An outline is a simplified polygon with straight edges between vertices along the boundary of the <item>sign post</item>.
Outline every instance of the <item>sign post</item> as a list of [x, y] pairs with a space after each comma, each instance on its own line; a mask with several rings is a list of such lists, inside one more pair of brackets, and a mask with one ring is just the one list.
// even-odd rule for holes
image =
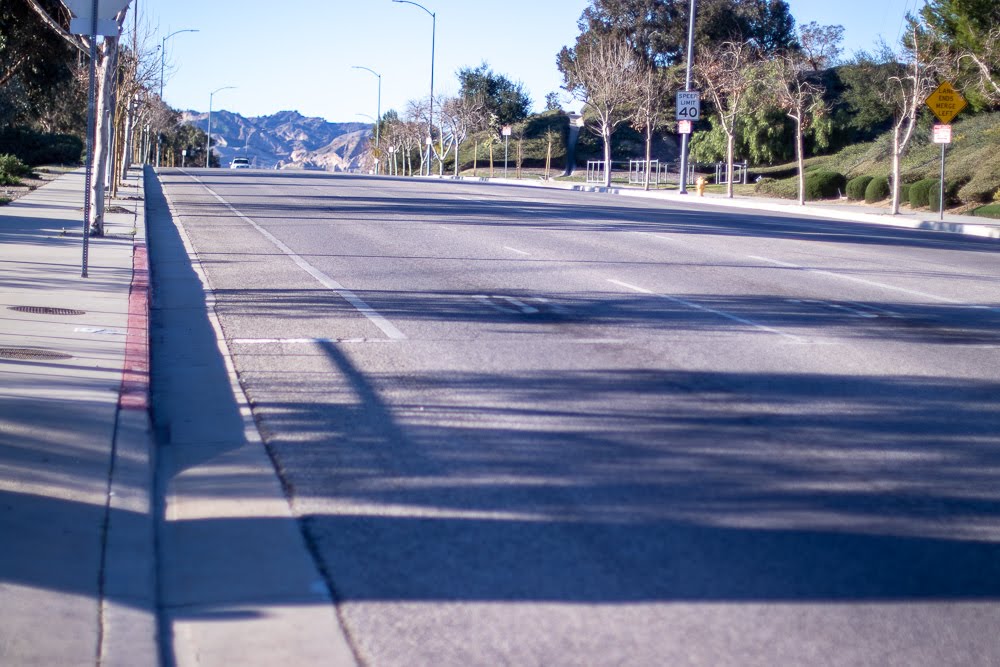
[[940, 121], [941, 125], [935, 125], [933, 132], [933, 142], [941, 144], [941, 157], [939, 203], [939, 220], [943, 221], [945, 205], [945, 167], [946, 147], [952, 141], [951, 122], [967, 105], [967, 101], [953, 86], [950, 81], [944, 81], [926, 98], [925, 103]]
[[71, 12], [70, 33], [89, 36], [90, 43], [86, 151], [82, 262], [81, 278], [88, 278], [90, 222], [96, 119], [95, 88], [96, 83], [97, 36], [119, 36], [119, 27], [113, 18], [129, 5], [130, 0], [64, 0]]

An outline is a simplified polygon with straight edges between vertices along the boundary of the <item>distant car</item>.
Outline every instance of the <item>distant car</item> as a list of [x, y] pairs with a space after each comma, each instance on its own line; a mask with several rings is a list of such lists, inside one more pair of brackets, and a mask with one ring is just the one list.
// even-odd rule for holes
[[230, 169], [250, 169], [251, 165], [249, 159], [244, 157], [237, 157], [232, 160], [230, 165]]

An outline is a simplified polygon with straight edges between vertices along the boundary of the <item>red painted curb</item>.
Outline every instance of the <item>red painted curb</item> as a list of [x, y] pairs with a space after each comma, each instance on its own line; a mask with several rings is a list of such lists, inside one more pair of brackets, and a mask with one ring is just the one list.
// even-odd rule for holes
[[136, 242], [133, 251], [133, 275], [129, 295], [129, 307], [124, 366], [119, 401], [119, 408], [126, 409], [147, 410], [149, 406], [149, 371], [150, 367], [149, 352], [149, 272], [146, 242]]

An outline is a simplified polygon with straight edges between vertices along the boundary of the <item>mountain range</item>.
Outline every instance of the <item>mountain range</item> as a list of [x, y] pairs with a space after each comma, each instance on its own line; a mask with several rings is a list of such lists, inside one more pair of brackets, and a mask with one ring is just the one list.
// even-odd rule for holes
[[[211, 112], [213, 149], [222, 166], [227, 166], [234, 157], [247, 156], [256, 168], [303, 169], [319, 169], [331, 171], [350, 171], [358, 168], [367, 139], [372, 133], [372, 125], [358, 122], [335, 123], [314, 117], [306, 117], [295, 111], [282, 111], [272, 115], [247, 118], [237, 113], [222, 110]], [[185, 110], [180, 121], [207, 131], [208, 113]]]

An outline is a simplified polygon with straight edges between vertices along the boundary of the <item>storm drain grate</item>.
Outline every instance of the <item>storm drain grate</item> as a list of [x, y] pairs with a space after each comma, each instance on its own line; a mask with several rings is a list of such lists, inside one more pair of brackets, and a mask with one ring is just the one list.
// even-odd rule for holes
[[27, 360], [62, 360], [71, 359], [73, 355], [43, 349], [23, 348], [8, 348], [0, 347], [0, 359]]
[[86, 314], [86, 311], [64, 308], [60, 308], [33, 306], [12, 306], [8, 310], [25, 313], [45, 315], [55, 315], [76, 316]]

